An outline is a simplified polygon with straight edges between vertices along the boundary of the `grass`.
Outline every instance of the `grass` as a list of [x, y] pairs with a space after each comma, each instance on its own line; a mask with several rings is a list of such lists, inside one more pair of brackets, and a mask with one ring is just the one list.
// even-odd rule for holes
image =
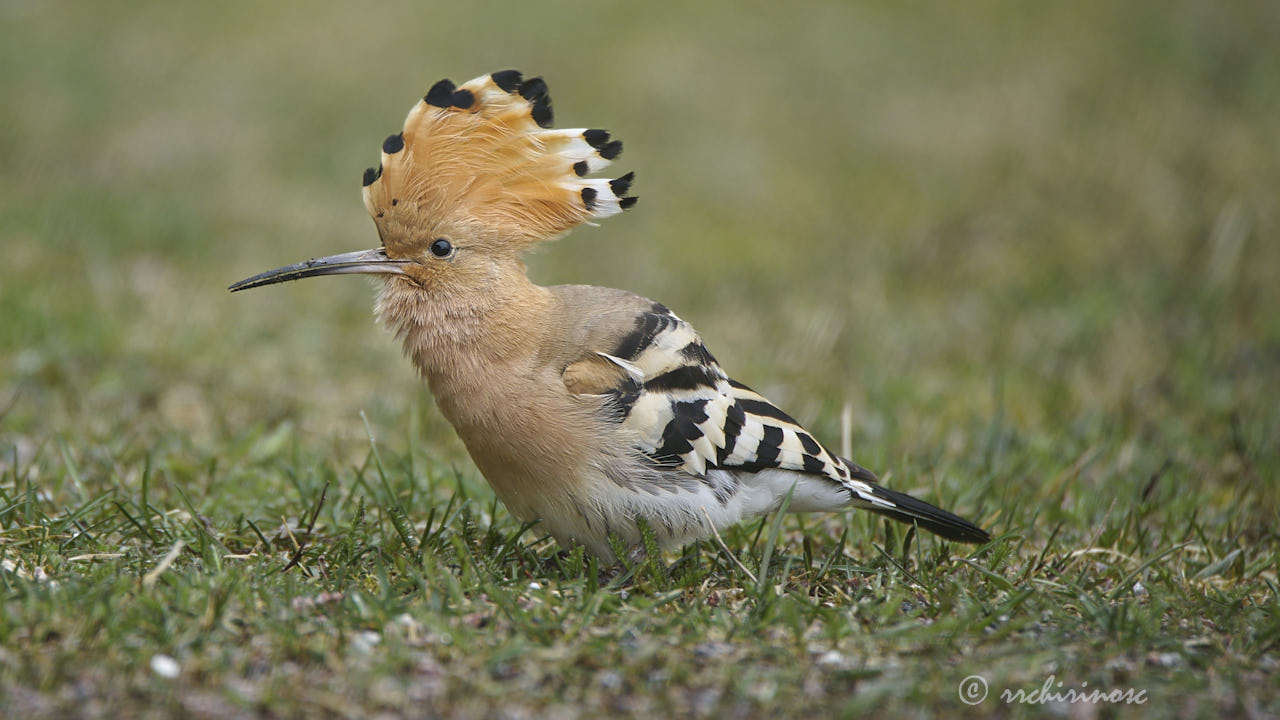
[[[1280, 716], [1277, 517], [1280, 513], [1280, 246], [1277, 16], [1269, 4], [1125, 3], [1034, 7], [995, 1], [951, 7], [821, 4], [792, 8], [732, 4], [443, 8], [229, 3], [207, 8], [131, 3], [86, 7], [14, 2], [0, 9], [0, 73], [8, 96], [0, 117], [0, 665], [0, 703], [19, 716], [774, 716], [1102, 714]], [[637, 170], [640, 206], [599, 229], [583, 229], [529, 260], [536, 280], [624, 286], [664, 302], [698, 326], [724, 365], [835, 444], [849, 405], [854, 458], [906, 489], [980, 521], [998, 536], [981, 549], [945, 544], [862, 513], [772, 517], [632, 568], [603, 569], [520, 526], [499, 506], [390, 338], [370, 321], [368, 284], [332, 278], [229, 297], [227, 283], [271, 266], [374, 244], [355, 180], [428, 83], [512, 66], [548, 77], [560, 125], [604, 125], [628, 143], [620, 167]], [[1002, 691], [1031, 693], [1049, 680], [1065, 689], [1142, 690], [1149, 702], [1129, 706], [1005, 703]], [[983, 676], [990, 696], [970, 707], [959, 693], [967, 676]]]

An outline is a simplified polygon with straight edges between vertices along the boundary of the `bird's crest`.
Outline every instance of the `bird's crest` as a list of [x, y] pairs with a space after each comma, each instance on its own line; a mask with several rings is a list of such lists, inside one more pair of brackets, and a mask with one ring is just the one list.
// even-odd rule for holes
[[409, 112], [402, 131], [383, 142], [380, 166], [365, 171], [363, 197], [388, 250], [394, 252], [398, 241], [408, 242], [424, 233], [423, 223], [447, 227], [494, 245], [509, 245], [517, 251], [565, 233], [577, 224], [614, 215], [632, 206], [637, 199], [626, 195], [633, 177], [632, 172], [612, 180], [588, 178], [620, 154], [623, 144], [601, 129], [552, 130], [552, 107], [546, 84], [541, 78], [524, 79], [519, 71], [509, 70], [478, 77], [458, 87], [448, 80], [437, 82]]

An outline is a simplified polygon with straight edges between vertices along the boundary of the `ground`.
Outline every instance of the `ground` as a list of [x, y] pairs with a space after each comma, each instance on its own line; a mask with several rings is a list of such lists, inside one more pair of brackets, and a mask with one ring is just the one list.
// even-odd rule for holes
[[[1280, 429], [1280, 90], [1280, 17], [1272, 3], [812, 4], [465, 5], [284, 3], [62, 5], [19, 0], [0, 7], [0, 234], [0, 703], [20, 716], [722, 716], [1279, 715]], [[979, 521], [996, 536], [986, 547], [954, 546], [862, 513], [774, 517], [624, 569], [600, 568], [515, 522], [494, 498], [390, 336], [372, 321], [369, 281], [332, 277], [231, 295], [224, 286], [268, 267], [378, 244], [359, 198], [359, 176], [426, 87], [510, 67], [548, 78], [560, 127], [606, 127], [627, 143], [618, 168], [637, 171], [636, 210], [573, 234], [529, 259], [535, 280], [621, 286], [661, 301], [698, 326], [721, 362], [838, 448], [847, 433], [853, 458], [902, 488]]]

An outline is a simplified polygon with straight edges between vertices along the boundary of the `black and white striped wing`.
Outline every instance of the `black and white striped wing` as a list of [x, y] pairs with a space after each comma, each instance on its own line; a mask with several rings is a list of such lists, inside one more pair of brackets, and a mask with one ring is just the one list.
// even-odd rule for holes
[[606, 351], [599, 351], [565, 369], [565, 382], [572, 392], [604, 397], [609, 419], [630, 429], [640, 451], [656, 465], [706, 481], [710, 470], [753, 473], [776, 468], [826, 480], [847, 491], [851, 504], [922, 527], [951, 540], [974, 543], [987, 542], [991, 537], [975, 524], [907, 494], [881, 487], [874, 473], [828, 451], [791, 417], [748, 387], [729, 379], [693, 329], [663, 306], [655, 303], [649, 310], [636, 314], [633, 325]]
[[824, 476], [870, 503], [885, 505], [862, 481], [875, 482], [875, 475], [830, 453], [798, 423], [759, 394], [727, 376], [690, 325], [659, 304], [650, 311], [638, 314], [633, 327], [610, 352], [598, 354], [626, 371], [624, 379], [610, 392], [612, 416], [640, 437], [639, 449], [660, 465], [680, 469], [695, 477], [704, 477], [709, 468], [750, 472], [776, 468]]

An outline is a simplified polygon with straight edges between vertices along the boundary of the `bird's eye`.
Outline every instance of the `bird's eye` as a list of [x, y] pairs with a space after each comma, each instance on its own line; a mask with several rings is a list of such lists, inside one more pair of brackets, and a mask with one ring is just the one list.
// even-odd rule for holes
[[441, 258], [445, 258], [451, 255], [454, 250], [453, 246], [450, 241], [444, 238], [438, 238], [431, 243], [430, 248], [431, 253], [436, 257]]

